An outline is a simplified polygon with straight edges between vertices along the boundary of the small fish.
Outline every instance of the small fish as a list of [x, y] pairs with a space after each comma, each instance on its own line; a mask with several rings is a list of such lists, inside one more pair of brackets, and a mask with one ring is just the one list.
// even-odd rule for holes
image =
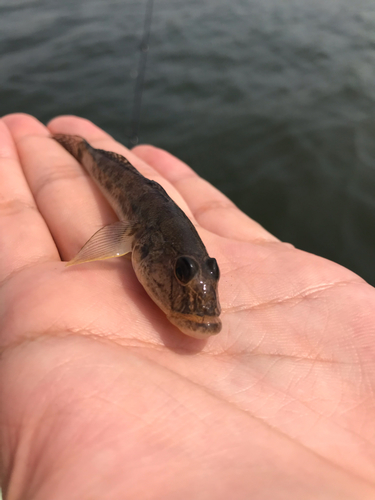
[[187, 335], [196, 338], [206, 338], [221, 331], [220, 308], [217, 289], [220, 274], [216, 259], [210, 257], [193, 224], [159, 184], [146, 178], [137, 171], [126, 158], [116, 153], [93, 148], [87, 141], [78, 136], [58, 134], [52, 137], [80, 162], [97, 184], [120, 220], [102, 228], [91, 237], [78, 253], [67, 265], [71, 265], [121, 256], [131, 252], [132, 265], [138, 279], [150, 297], [168, 317], [169, 321]]

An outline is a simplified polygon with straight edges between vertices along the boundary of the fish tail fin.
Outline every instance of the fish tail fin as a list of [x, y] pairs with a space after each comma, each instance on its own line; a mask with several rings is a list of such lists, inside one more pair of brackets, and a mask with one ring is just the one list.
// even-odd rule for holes
[[86, 140], [79, 136], [76, 135], [58, 134], [51, 136], [60, 144], [74, 157], [81, 163], [82, 163], [83, 156], [89, 146]]

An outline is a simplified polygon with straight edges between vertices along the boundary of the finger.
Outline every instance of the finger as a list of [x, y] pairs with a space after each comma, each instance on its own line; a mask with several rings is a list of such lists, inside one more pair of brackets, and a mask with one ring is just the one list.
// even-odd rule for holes
[[192, 169], [172, 155], [164, 150], [147, 145], [134, 147], [132, 152], [153, 167], [179, 191], [187, 203], [193, 215], [199, 224], [206, 229], [218, 235], [245, 241], [255, 240], [278, 241], [275, 237], [241, 211], [222, 193], [196, 174]]
[[6, 120], [1, 119], [0, 124], [0, 281], [4, 280], [11, 275], [26, 266], [49, 260], [60, 260], [58, 252], [47, 226], [38, 210], [31, 192], [26, 180], [17, 154], [17, 150], [10, 132], [6, 125]]
[[70, 260], [82, 246], [101, 226], [112, 223], [117, 220], [115, 215], [97, 188], [77, 161], [55, 141], [51, 139], [49, 130], [34, 118], [27, 115], [14, 114], [4, 118], [17, 144], [18, 152], [24, 168], [25, 175], [37, 205], [46, 222], [59, 250], [61, 257], [65, 260]]
[[48, 125], [48, 127], [52, 134], [62, 133], [82, 136], [95, 148], [112, 151], [120, 154], [126, 157], [134, 167], [138, 169], [144, 176], [157, 182], [162, 185], [167, 192], [174, 200], [185, 212], [189, 217], [193, 219], [191, 211], [183, 198], [180, 194], [156, 169], [149, 165], [138, 156], [134, 154], [123, 145], [117, 142], [101, 129], [88, 120], [79, 117], [71, 116], [61, 116], [52, 120]]

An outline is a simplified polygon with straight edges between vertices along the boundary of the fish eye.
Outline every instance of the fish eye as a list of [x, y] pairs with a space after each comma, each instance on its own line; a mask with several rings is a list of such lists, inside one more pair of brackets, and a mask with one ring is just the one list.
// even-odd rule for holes
[[217, 262], [215, 258], [209, 258], [206, 260], [206, 264], [208, 268], [210, 273], [215, 280], [219, 280], [220, 276], [220, 273], [219, 268], [217, 264]]
[[182, 256], [177, 259], [175, 266], [175, 273], [176, 277], [181, 284], [185, 285], [191, 281], [197, 273], [199, 268], [196, 261], [190, 257]]

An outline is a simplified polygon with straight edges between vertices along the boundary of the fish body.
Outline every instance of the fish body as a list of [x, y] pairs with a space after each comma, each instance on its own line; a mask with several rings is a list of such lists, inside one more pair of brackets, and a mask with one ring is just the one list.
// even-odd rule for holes
[[132, 264], [138, 279], [153, 300], [167, 316], [169, 320], [185, 334], [198, 338], [206, 338], [221, 331], [220, 308], [218, 293], [219, 270], [216, 260], [209, 256], [203, 243], [191, 221], [158, 183], [145, 177], [133, 167], [125, 157], [115, 153], [94, 148], [79, 136], [57, 134], [52, 137], [80, 162], [97, 184], [119, 218], [119, 222], [106, 226], [95, 233], [68, 265], [120, 256], [131, 252]]

